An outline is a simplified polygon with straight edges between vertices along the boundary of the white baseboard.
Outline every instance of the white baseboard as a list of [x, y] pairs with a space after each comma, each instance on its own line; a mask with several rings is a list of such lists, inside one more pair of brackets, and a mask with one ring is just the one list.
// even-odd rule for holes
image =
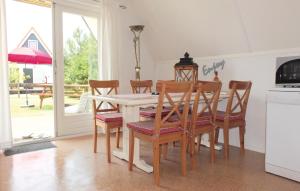
[[287, 178], [295, 181], [300, 182], [300, 172], [296, 171], [295, 171], [281, 167], [277, 166], [267, 163], [265, 165], [265, 171], [273, 174]]
[[68, 139], [73, 138], [86, 136], [94, 134], [91, 132], [84, 132], [86, 133], [81, 133], [70, 135], [59, 136], [54, 138], [53, 137], [53, 141], [58, 140]]
[[[94, 135], [93, 134], [92, 130], [91, 132], [87, 132], [75, 134], [69, 135], [59, 136], [52, 139], [52, 140], [56, 141], [54, 140], [60, 140], [72, 138], [81, 137], [90, 135]], [[98, 130], [98, 134], [105, 134], [105, 130], [104, 132], [103, 128], [99, 128]], [[116, 131], [116, 129], [111, 129], [111, 133], [115, 133]], [[121, 131], [122, 133], [122, 129], [121, 127]]]

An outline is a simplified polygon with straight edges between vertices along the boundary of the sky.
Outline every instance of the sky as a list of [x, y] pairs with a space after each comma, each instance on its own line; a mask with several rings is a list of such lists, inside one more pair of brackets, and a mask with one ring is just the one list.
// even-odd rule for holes
[[[15, 1], [13, 0], [6, 0], [7, 29], [8, 47], [8, 52], [9, 52], [16, 48], [30, 29], [34, 27], [38, 34], [39, 34], [46, 45], [52, 52], [53, 43], [52, 40], [52, 9], [50, 8], [33, 5]], [[85, 24], [79, 15], [64, 13], [63, 16], [64, 24], [63, 22], [64, 40], [65, 41], [72, 36], [74, 30], [78, 27], [82, 28], [85, 32], [89, 32]], [[86, 20], [95, 36], [97, 37], [97, 20], [89, 17], [85, 17]]]
[[[25, 3], [19, 2], [12, 0], [6, 0], [7, 39], [8, 53], [19, 46], [21, 42], [32, 27], [35, 29], [43, 41], [50, 51], [50, 55], [52, 56], [53, 48], [53, 43], [52, 28], [53, 24], [52, 19], [52, 8], [43, 7]], [[63, 15], [63, 41], [66, 42], [73, 35], [73, 31], [79, 26], [84, 32], [88, 33], [90, 32], [80, 15], [64, 12]], [[33, 68], [34, 72], [34, 79], [35, 83], [39, 83], [43, 81], [46, 75], [48, 79], [48, 82], [52, 83], [53, 79], [52, 69], [51, 65], [43, 65], [39, 66], [27, 64], [27, 68]], [[93, 34], [97, 39], [97, 19], [89, 17], [84, 17], [86, 21], [91, 29]], [[24, 65], [18, 65], [19, 69], [25, 67]]]
[[27, 33], [31, 27], [34, 27], [52, 53], [52, 10], [49, 8], [18, 2], [11, 0], [6, 0], [7, 37], [8, 51], [9, 52], [17, 47]]

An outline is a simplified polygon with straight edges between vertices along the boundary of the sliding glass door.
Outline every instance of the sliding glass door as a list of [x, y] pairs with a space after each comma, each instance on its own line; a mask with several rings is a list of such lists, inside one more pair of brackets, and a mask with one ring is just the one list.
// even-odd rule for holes
[[47, 140], [54, 137], [54, 118], [53, 83], [53, 63], [52, 15], [52, 10], [51, 3], [47, 1], [38, 3], [31, 1], [22, 1], [6, 0], [6, 21], [8, 57], [9, 81], [9, 91], [13, 144], [22, 144], [34, 141], [40, 141]]
[[88, 83], [89, 79], [98, 79], [98, 60], [99, 56], [98, 52], [99, 22], [99, 13], [100, 9], [93, 11], [94, 7], [87, 9], [87, 7], [79, 4], [77, 5], [73, 3], [56, 3], [54, 7], [55, 33], [55, 45], [56, 63], [55, 67], [56, 75], [56, 103], [57, 107], [56, 112], [57, 132], [57, 136], [61, 136], [79, 134], [91, 132], [92, 123], [91, 102], [89, 98], [90, 93]]

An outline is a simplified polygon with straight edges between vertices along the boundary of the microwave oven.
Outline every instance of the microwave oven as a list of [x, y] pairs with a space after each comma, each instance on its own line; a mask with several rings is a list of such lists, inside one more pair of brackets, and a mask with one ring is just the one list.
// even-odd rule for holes
[[292, 57], [281, 57], [277, 58], [276, 63], [276, 86], [283, 87], [300, 87], [300, 56], [296, 56]]

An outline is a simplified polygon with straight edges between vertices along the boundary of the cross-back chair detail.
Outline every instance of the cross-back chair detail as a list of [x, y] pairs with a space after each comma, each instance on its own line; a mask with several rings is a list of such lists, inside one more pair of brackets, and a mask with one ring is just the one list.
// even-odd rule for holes
[[[230, 115], [230, 114], [235, 113], [240, 113], [245, 117], [248, 101], [252, 84], [251, 82], [235, 81], [230, 81], [229, 88], [230, 90], [228, 102], [226, 109], [226, 113]], [[233, 101], [237, 100], [236, 101], [236, 102]]]
[[[119, 81], [117, 80], [103, 81], [91, 80], [89, 81], [92, 93], [92, 95], [100, 95], [104, 96], [107, 95], [118, 94]], [[101, 112], [110, 112], [114, 111], [119, 112], [119, 106], [111, 103], [102, 101], [98, 103], [97, 102], [96, 100], [93, 100], [93, 103], [95, 110], [94, 110], [96, 113]], [[111, 107], [109, 108], [105, 107], [101, 107], [106, 103]]]
[[240, 144], [240, 150], [241, 154], [244, 154], [244, 137], [245, 131], [246, 121], [245, 117], [249, 98], [252, 85], [252, 81], [230, 81], [229, 86], [230, 92], [229, 90], [229, 95], [225, 112], [219, 111], [217, 113], [216, 119], [216, 123], [217, 127], [215, 136], [216, 136], [215, 142], [218, 143], [219, 128], [222, 128], [224, 132], [224, 156], [227, 160], [229, 156], [229, 129], [237, 127], [239, 128]]
[[[189, 104], [191, 93], [192, 92], [188, 89], [191, 83], [187, 82], [182, 82], [181, 84], [186, 86], [178, 87], [177, 87], [176, 83], [167, 81], [169, 82], [162, 82], [162, 87], [158, 88], [159, 96], [159, 102], [157, 108], [157, 114], [155, 118], [156, 125], [155, 130], [155, 132], [159, 134], [159, 128], [167, 128], [170, 126], [180, 126], [185, 127], [187, 122], [187, 117], [189, 109]], [[183, 93], [178, 101], [174, 101], [174, 97], [173, 99], [170, 94], [173, 93], [180, 93], [178, 92], [183, 92]], [[164, 107], [165, 104], [171, 105], [167, 108], [171, 109], [167, 115], [162, 115], [162, 111]], [[172, 117], [174, 117], [174, 115], [178, 117], [179, 121], [176, 121], [168, 120]], [[162, 101], [164, 100], [168, 100], [166, 102]], [[184, 108], [181, 111], [180, 108]]]
[[131, 84], [132, 92], [133, 94], [144, 93], [151, 93], [153, 84], [152, 80], [131, 80], [130, 83]]
[[[195, 120], [200, 117], [205, 117], [205, 118], [209, 117], [211, 121], [214, 121], [215, 119], [218, 102], [222, 84], [221, 82], [202, 81], [198, 81], [198, 83], [196, 87], [196, 91], [195, 98], [193, 106], [193, 111], [192, 120]], [[198, 111], [199, 107], [200, 104], [200, 109], [202, 110]]]

